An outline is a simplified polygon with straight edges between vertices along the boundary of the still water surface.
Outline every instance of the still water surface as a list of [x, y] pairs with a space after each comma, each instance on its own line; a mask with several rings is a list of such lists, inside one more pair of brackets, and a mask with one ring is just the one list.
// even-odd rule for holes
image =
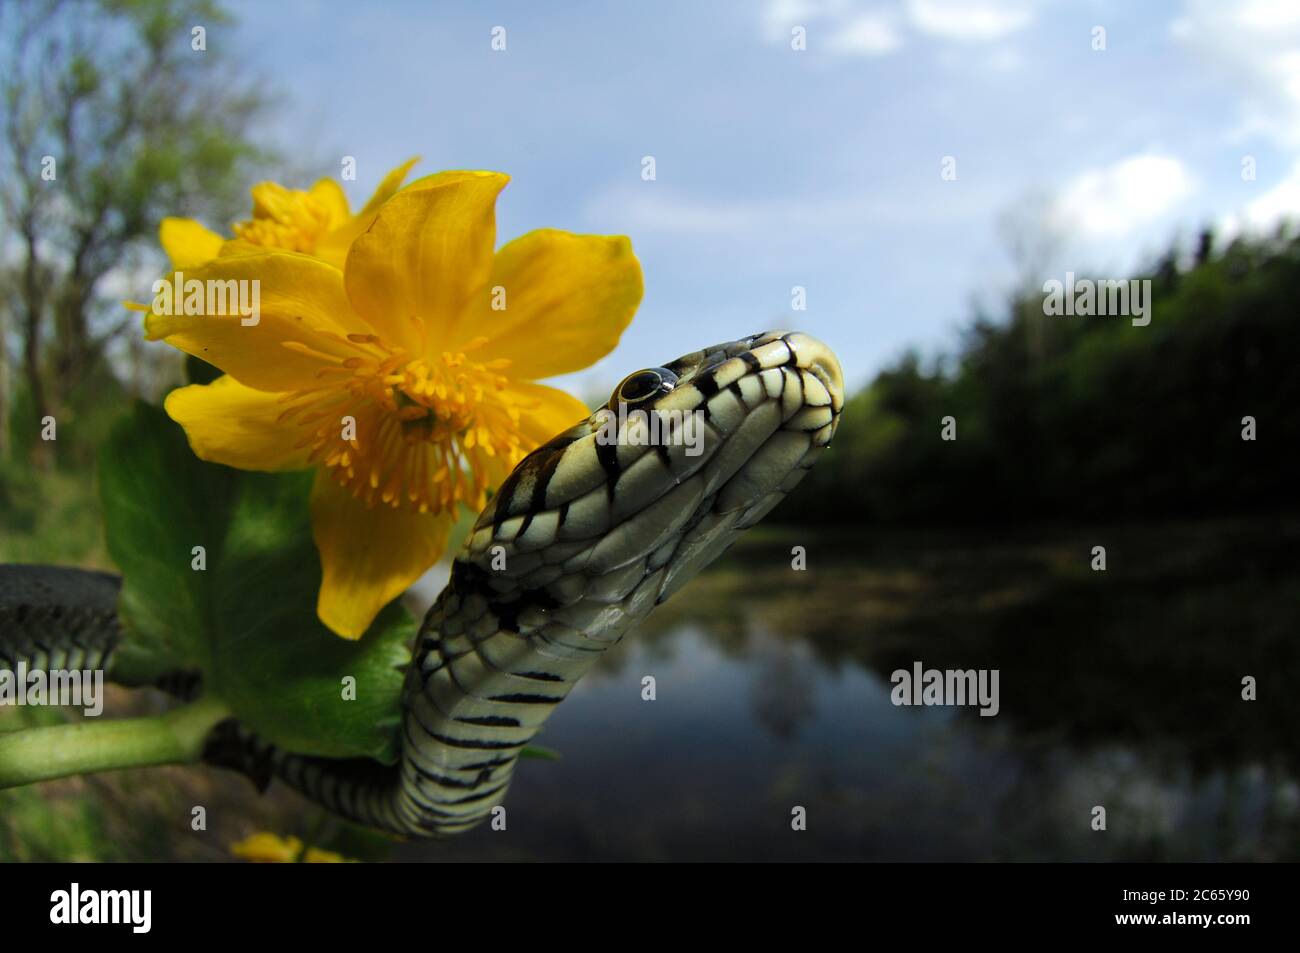
[[[933, 860], [1300, 859], [1300, 708], [1285, 686], [1299, 678], [1300, 524], [1271, 521], [1267, 526], [1233, 523], [1106, 529], [1109, 565], [1103, 574], [1089, 569], [1093, 534], [1037, 533], [1008, 537], [880, 535], [867, 544], [856, 533], [808, 541], [771, 534], [737, 547], [602, 660], [549, 721], [540, 742], [562, 753], [562, 761], [525, 761], [507, 798], [507, 831], [482, 828], [452, 842], [402, 845], [394, 859], [718, 859]], [[892, 705], [890, 674], [917, 661], [936, 668], [998, 668], [1001, 712], [980, 718], [976, 709]], [[808, 547], [808, 571], [790, 570], [790, 545]], [[1257, 678], [1261, 701], [1242, 700], [1241, 678]], [[807, 830], [790, 827], [794, 807], [806, 809]], [[655, 677], [656, 700], [642, 699], [642, 678]], [[1096, 806], [1106, 808], [1106, 831], [1092, 829]]]

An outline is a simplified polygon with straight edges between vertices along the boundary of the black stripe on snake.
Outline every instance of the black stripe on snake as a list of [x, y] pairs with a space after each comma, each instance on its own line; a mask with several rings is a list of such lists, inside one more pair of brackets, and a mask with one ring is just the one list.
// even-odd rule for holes
[[[825, 345], [804, 333], [772, 331], [711, 347], [625, 377], [606, 406], [530, 453], [516, 466], [484, 509], [452, 565], [450, 580], [428, 612], [417, 638], [403, 691], [401, 755], [397, 764], [303, 756], [267, 744], [228, 720], [212, 733], [204, 760], [241, 771], [262, 789], [276, 777], [309, 799], [354, 822], [403, 836], [450, 835], [473, 828], [503, 802], [519, 755], [586, 671], [613, 645], [770, 511], [801, 479], [832, 440], [844, 399], [839, 362]], [[0, 570], [0, 664], [47, 668], [104, 668], [112, 677], [113, 652], [121, 637], [115, 606], [119, 582], [111, 575], [45, 566], [2, 566]], [[608, 415], [621, 409], [660, 413], [667, 421], [698, 411], [704, 423], [699, 442], [671, 429], [658, 440], [608, 440]], [[194, 693], [193, 677], [181, 672], [163, 686], [182, 696]]]

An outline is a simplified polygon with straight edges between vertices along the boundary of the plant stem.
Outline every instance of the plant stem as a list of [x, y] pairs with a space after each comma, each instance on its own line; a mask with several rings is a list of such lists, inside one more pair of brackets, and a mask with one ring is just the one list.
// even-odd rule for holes
[[109, 720], [87, 720], [77, 723], [0, 733], [0, 789], [73, 775], [120, 768], [177, 763], [192, 763], [200, 758], [208, 734], [215, 725], [230, 715], [223, 702], [213, 699], [200, 699], [195, 702], [155, 717]]

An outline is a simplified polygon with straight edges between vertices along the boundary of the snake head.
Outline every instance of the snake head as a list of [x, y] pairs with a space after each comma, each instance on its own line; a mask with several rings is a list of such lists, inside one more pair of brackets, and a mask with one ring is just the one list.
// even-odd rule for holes
[[601, 639], [614, 639], [718, 556], [738, 535], [765, 515], [800, 481], [833, 438], [843, 403], [843, 376], [838, 362], [828, 346], [801, 332], [769, 331], [701, 350], [625, 377], [605, 406], [528, 455], [511, 473], [479, 518], [453, 568], [453, 580], [481, 592], [500, 617], [518, 629], [556, 623]]

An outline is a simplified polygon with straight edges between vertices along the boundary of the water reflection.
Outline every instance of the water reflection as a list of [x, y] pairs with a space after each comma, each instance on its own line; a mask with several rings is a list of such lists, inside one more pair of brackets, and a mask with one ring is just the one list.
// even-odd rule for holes
[[[809, 544], [809, 572], [789, 570], [789, 540], [772, 537], [745, 545], [681, 593], [584, 680], [549, 722], [541, 741], [563, 752], [562, 763], [524, 763], [509, 800], [507, 831], [480, 830], [451, 843], [403, 845], [400, 858], [705, 859], [1198, 859], [1300, 859], [1300, 707], [1285, 687], [1299, 676], [1297, 559], [1300, 525], [1274, 520], [1265, 527], [1241, 523], [1105, 530], [1112, 569], [1092, 574], [1086, 559], [1095, 538], [1043, 535], [1000, 540], [917, 536], [823, 539]], [[1001, 714], [987, 719], [972, 709], [894, 707], [889, 698], [889, 674], [920, 659], [927, 667], [1000, 669]], [[1242, 701], [1240, 681], [1247, 674], [1260, 680], [1260, 701]], [[807, 809], [807, 831], [790, 830], [794, 806]], [[1090, 828], [1095, 805], [1107, 808], [1107, 831]], [[643, 676], [656, 677], [657, 700], [642, 700]]]
[[818, 667], [805, 647], [778, 643], [754, 658], [755, 678], [750, 692], [751, 706], [755, 720], [776, 739], [782, 741], [794, 741], [816, 713], [815, 704], [818, 674]]

